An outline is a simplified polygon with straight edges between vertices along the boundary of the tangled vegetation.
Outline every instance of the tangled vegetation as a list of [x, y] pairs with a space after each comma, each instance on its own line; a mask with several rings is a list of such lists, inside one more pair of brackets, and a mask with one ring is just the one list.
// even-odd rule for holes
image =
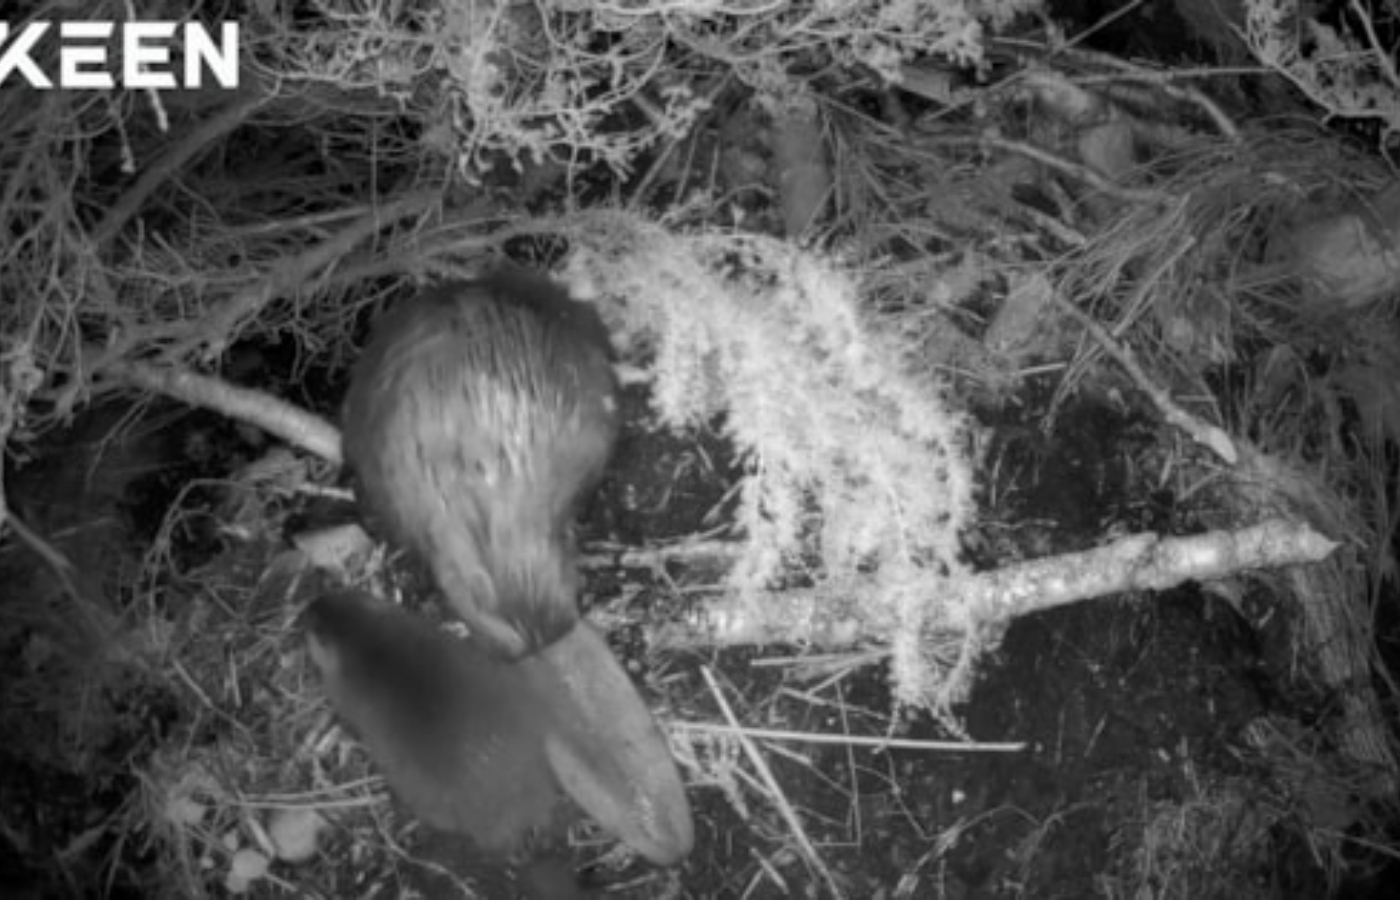
[[[207, 0], [193, 4], [10, 2], [5, 22], [155, 18], [240, 23], [239, 87], [35, 91], [14, 77], [0, 83], [0, 534], [3, 778], [0, 895], [492, 896], [496, 888], [386, 800], [372, 763], [332, 724], [294, 623], [324, 567], [434, 613], [414, 568], [365, 542], [341, 478], [337, 407], [346, 372], [375, 314], [427, 282], [470, 275], [501, 256], [548, 270], [605, 317], [624, 370], [626, 438], [581, 526], [589, 579], [585, 603], [662, 721], [698, 811], [700, 846], [680, 870], [652, 872], [587, 821], [570, 832], [579, 867], [618, 896], [1318, 897], [1375, 883], [1397, 857], [1394, 508], [1400, 381], [1393, 299], [1400, 290], [1400, 191], [1380, 158], [1400, 132], [1394, 13], [1353, 2], [1307, 14], [1275, 0], [1222, 3], [1128, 4], [1096, 22], [1036, 0], [911, 1]], [[59, 45], [44, 41], [31, 56], [55, 72]]]

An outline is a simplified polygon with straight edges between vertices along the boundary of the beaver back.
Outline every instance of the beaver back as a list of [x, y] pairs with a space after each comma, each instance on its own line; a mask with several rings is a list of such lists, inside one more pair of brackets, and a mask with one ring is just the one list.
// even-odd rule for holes
[[491, 651], [513, 659], [555, 641], [576, 623], [578, 582], [571, 526], [580, 501], [600, 480], [618, 435], [617, 390], [607, 332], [594, 310], [575, 302], [546, 278], [508, 269], [477, 281], [441, 286], [397, 307], [376, 325], [371, 341], [355, 365], [344, 409], [344, 453], [357, 478], [360, 499], [391, 537], [422, 558], [453, 608]]

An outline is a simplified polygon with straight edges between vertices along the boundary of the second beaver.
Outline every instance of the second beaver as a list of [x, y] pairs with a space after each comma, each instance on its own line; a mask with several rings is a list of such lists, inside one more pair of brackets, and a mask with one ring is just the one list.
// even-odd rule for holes
[[540, 714], [535, 680], [516, 663], [491, 658], [470, 643], [454, 640], [425, 619], [352, 590], [336, 590], [319, 597], [302, 615], [311, 653], [334, 708], [368, 749], [394, 793], [423, 822], [440, 831], [463, 836], [489, 860], [512, 867], [522, 893], [537, 900], [572, 900], [583, 896], [561, 847], [566, 816], [544, 746], [550, 717]]

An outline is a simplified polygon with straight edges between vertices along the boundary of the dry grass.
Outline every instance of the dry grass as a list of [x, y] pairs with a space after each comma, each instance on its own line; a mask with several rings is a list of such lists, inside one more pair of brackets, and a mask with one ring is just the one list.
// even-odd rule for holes
[[[940, 579], [958, 570], [981, 458], [957, 399], [1009, 404], [1035, 375], [1059, 371], [1058, 394], [1131, 389], [1099, 344], [1053, 313], [1012, 349], [984, 347], [1010, 285], [1070, 302], [1131, 351], [1141, 370], [1197, 415], [1225, 428], [1252, 452], [1236, 469], [1171, 446], [1162, 480], [1209, 524], [1227, 528], [1279, 512], [1301, 517], [1351, 548], [1328, 567], [1271, 581], [1296, 610], [1300, 677], [1345, 698], [1336, 747], [1278, 728], [1255, 744], [1272, 789], [1201, 779], [1196, 795], [1172, 802], [1137, 797], [1101, 887], [1105, 896], [1203, 896], [1222, 886], [1211, 863], [1225, 854], [1252, 866], [1278, 852], [1272, 832], [1301, 835], [1320, 865], [1335, 872], [1348, 845], [1388, 852], [1378, 825], [1339, 797], [1384, 795], [1395, 783], [1395, 737], [1378, 712], [1397, 700], [1373, 647], [1374, 586], [1391, 576], [1389, 475], [1400, 367], [1376, 317], [1300, 318], [1261, 250], [1269, 231], [1318, 194], [1364, 194], [1385, 175], [1314, 131], [1249, 132], [1238, 145], [1202, 137], [1138, 174], [1174, 203], [1123, 205], [1105, 222], [1084, 215], [1079, 195], [1028, 205], [1017, 191], [1049, 183], [1036, 160], [988, 151], [977, 130], [1025, 126], [1012, 84], [977, 92], [988, 121], [944, 120], [957, 136], [878, 125], [815, 78], [800, 84], [783, 70], [786, 54], [821, 48], [832, 71], [857, 62], [891, 75], [917, 46], [976, 56], [952, 6], [828, 4], [818, 11], [738, 3], [663, 19], [635, 3], [560, 14], [567, 27], [544, 32], [527, 19], [481, 24], [459, 4], [365, 4], [304, 29], [250, 12], [257, 47], [245, 96], [171, 98], [158, 110], [149, 96], [0, 92], [0, 341], [0, 436], [7, 468], [92, 398], [117, 390], [109, 374], [131, 361], [217, 372], [237, 343], [295, 345], [297, 373], [343, 366], [366, 310], [427, 275], [460, 274], [509, 241], [569, 241], [574, 265], [613, 291], [619, 337], [655, 377], [657, 417], [698, 429], [718, 415], [753, 469], [699, 540], [742, 532], [750, 543], [727, 577], [674, 585], [663, 601], [794, 579], [868, 579], [910, 607], [906, 621], [946, 612]], [[3, 733], [24, 755], [121, 797], [96, 824], [75, 818], [52, 858], [76, 865], [102, 847], [97, 883], [147, 864], [137, 877], [175, 897], [197, 897], [277, 856], [276, 811], [312, 809], [334, 825], [333, 853], [304, 869], [273, 868], [254, 889], [354, 896], [353, 873], [384, 884], [402, 875], [412, 826], [386, 805], [364, 755], [331, 733], [292, 624], [298, 589], [263, 578], [300, 485], [232, 480], [187, 485], [161, 528], [100, 603], [55, 583], [2, 611], [0, 638], [19, 649], [6, 676]], [[825, 842], [858, 844], [873, 828], [852, 785], [872, 741], [902, 728], [900, 713], [848, 704], [841, 686], [892, 654], [879, 647], [797, 661], [816, 682], [780, 683], [721, 718], [725, 671], [705, 686], [656, 676], [653, 696], [685, 723], [672, 738], [695, 788], [764, 839], [748, 886], [793, 885], [794, 856], [808, 885], [837, 884]], [[690, 128], [722, 92], [716, 84], [771, 98], [797, 91], [815, 103], [834, 152], [835, 212], [827, 237], [840, 259], [733, 232]], [[631, 172], [655, 150], [684, 146], [685, 193], [660, 224], [642, 212], [572, 212], [588, 175]], [[789, 702], [830, 716], [823, 733], [848, 758], [839, 828], [820, 819], [784, 779], [833, 780], [765, 717]], [[965, 644], [915, 647], [896, 643], [895, 695], [922, 702], [973, 672]], [[509, 169], [531, 173], [560, 167], [555, 219], [522, 222]], [[182, 535], [238, 521], [217, 558], [192, 563], [176, 549]], [[907, 870], [935, 868], [971, 822], [923, 837], [931, 848]], [[236, 494], [238, 510], [192, 511], [183, 498], [206, 487]], [[1051, 815], [1015, 852], [1028, 870], [1060, 820]], [[133, 173], [158, 169], [173, 151], [184, 161], [146, 193]], [[126, 4], [100, 0], [91, 17], [122, 18]], [[577, 843], [604, 856], [602, 839], [582, 830]], [[72, 4], [33, 3], [40, 18]], [[1309, 363], [1320, 354], [1339, 361], [1324, 373]]]

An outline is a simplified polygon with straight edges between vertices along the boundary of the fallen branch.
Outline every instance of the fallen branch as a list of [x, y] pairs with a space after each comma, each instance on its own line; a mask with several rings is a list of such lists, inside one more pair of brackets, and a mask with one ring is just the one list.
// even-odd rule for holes
[[108, 365], [107, 374], [135, 386], [191, 405], [208, 409], [256, 426], [281, 439], [337, 465], [342, 463], [340, 432], [333, 424], [317, 415], [264, 392], [241, 387], [220, 379], [179, 368], [154, 366], [146, 363], [117, 361]]
[[[1304, 525], [1276, 518], [1235, 532], [1217, 531], [1195, 536], [1163, 538], [1151, 533], [1130, 536], [1107, 546], [1083, 552], [1021, 563], [940, 585], [944, 598], [928, 597], [965, 610], [964, 622], [973, 627], [1000, 625], [1018, 617], [1088, 599], [1132, 591], [1165, 590], [1189, 580], [1210, 580], [1249, 570], [1317, 562], [1327, 557], [1338, 544]], [[828, 586], [768, 593], [756, 600], [726, 598], [692, 608], [684, 621], [656, 625], [648, 634], [653, 646], [664, 649], [790, 643], [829, 649], [869, 641], [889, 642], [901, 623], [896, 605], [880, 595], [877, 583]], [[932, 634], [925, 636], [930, 644], [948, 636]], [[958, 591], [956, 599], [945, 596], [950, 587]]]

